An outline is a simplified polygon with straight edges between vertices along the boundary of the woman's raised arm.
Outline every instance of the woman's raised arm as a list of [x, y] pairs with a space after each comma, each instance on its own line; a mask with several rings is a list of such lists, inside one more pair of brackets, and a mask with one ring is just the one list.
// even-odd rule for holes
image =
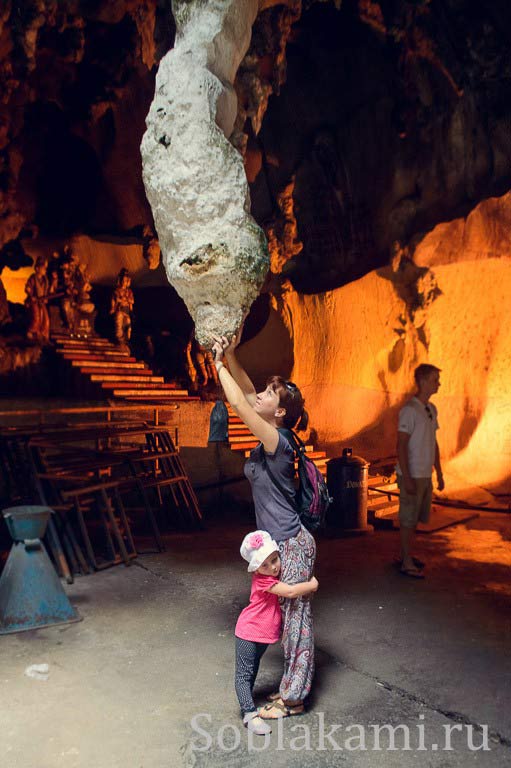
[[[215, 341], [213, 348], [213, 353], [220, 382], [222, 386], [227, 399], [235, 412], [243, 422], [262, 443], [267, 452], [272, 453], [276, 451], [279, 440], [278, 430], [258, 415], [240, 386], [222, 362], [223, 350], [221, 341]], [[255, 400], [255, 389], [254, 391], [254, 402]]]
[[[251, 380], [237, 359], [236, 354], [236, 350], [241, 338], [243, 326], [242, 325], [237, 334], [233, 335], [227, 346], [223, 346], [223, 351], [227, 360], [230, 372], [233, 378], [240, 388], [251, 406], [255, 405], [256, 393], [255, 388]], [[221, 342], [221, 338], [215, 337], [215, 342]]]

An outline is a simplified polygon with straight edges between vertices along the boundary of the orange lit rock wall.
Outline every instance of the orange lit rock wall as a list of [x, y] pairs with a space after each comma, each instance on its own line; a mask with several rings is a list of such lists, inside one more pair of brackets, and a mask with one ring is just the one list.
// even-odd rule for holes
[[[357, 281], [333, 291], [315, 295], [284, 293], [279, 314], [292, 339], [293, 379], [302, 387], [318, 444], [334, 456], [347, 444], [368, 458], [395, 455], [397, 410], [413, 389], [413, 369], [421, 362], [432, 362], [442, 369], [440, 392], [435, 396], [441, 428], [439, 440], [448, 480], [448, 493], [477, 486], [504, 492], [511, 491], [511, 255], [507, 223], [511, 210], [511, 195], [481, 203], [467, 218], [438, 226], [415, 247], [401, 253], [392, 267], [374, 271]], [[244, 359], [266, 360], [259, 341], [268, 349], [268, 337], [278, 338], [266, 329], [243, 350]], [[291, 356], [282, 343], [284, 367]], [[272, 367], [278, 362], [278, 354], [272, 344]], [[407, 271], [417, 278], [407, 283]], [[268, 325], [277, 326], [274, 315]]]

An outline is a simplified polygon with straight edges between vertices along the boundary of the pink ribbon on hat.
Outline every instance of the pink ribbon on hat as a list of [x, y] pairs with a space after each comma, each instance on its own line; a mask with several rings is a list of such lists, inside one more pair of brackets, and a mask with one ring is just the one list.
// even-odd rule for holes
[[263, 536], [262, 538], [261, 534], [256, 533], [258, 534], [253, 534], [248, 541], [249, 546], [253, 549], [259, 549], [264, 543]]

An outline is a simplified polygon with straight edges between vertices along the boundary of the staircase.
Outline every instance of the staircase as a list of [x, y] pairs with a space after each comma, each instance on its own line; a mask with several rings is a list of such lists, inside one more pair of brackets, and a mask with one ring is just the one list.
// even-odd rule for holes
[[[250, 431], [241, 420], [234, 412], [231, 407], [227, 404], [228, 413], [229, 413], [228, 431], [229, 445], [232, 450], [237, 451], [243, 451], [246, 458], [248, 458], [250, 451], [258, 445], [259, 441]], [[322, 451], [315, 451], [312, 445], [306, 445], [307, 456], [312, 460], [324, 477], [326, 477], [326, 464], [327, 460], [326, 453]]]
[[61, 333], [53, 333], [52, 337], [57, 355], [65, 362], [70, 378], [70, 385], [74, 392], [93, 397], [117, 398], [133, 402], [141, 401], [159, 403], [199, 399], [195, 397], [190, 397], [187, 390], [181, 389], [174, 383], [166, 382], [162, 376], [155, 375], [145, 362], [139, 361], [126, 350], [121, 349], [108, 340], [99, 336], [84, 338], [77, 338]]

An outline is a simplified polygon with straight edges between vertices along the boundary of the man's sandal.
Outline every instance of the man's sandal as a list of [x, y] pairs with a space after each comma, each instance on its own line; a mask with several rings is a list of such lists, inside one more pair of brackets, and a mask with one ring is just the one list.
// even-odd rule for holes
[[281, 701], [277, 700], [263, 707], [259, 711], [259, 716], [264, 720], [279, 719], [287, 717], [302, 715], [306, 712], [303, 703], [295, 706], [287, 706]]
[[415, 567], [404, 568], [402, 565], [399, 570], [401, 574], [412, 578], [419, 579], [425, 579], [424, 575], [421, 570]]
[[[413, 560], [414, 566], [418, 569], [424, 569], [426, 564], [423, 561], [418, 558], [412, 557], [412, 562]], [[402, 565], [403, 561], [400, 557], [395, 557], [393, 561], [394, 565], [400, 568]]]

